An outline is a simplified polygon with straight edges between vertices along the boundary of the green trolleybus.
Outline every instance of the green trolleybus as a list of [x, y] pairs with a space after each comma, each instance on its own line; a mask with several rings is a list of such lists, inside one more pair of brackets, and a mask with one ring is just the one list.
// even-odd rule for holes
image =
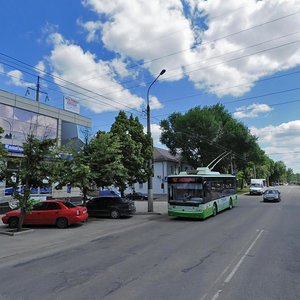
[[218, 172], [213, 172], [207, 167], [202, 167], [192, 171], [182, 172], [178, 175], [172, 175], [168, 176], [168, 216], [174, 216], [205, 219], [210, 216], [214, 216], [219, 212], [228, 208], [230, 209], [237, 204], [236, 184], [236, 180], [235, 176], [228, 174], [221, 174]]

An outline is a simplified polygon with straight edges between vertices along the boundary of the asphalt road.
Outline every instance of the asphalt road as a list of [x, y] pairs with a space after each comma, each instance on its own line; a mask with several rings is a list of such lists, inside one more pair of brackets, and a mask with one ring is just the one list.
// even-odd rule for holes
[[[58, 230], [54, 228], [36, 228], [34, 234], [20, 237], [13, 237], [0, 236], [0, 299], [123, 299], [166, 299], [233, 300], [300, 299], [300, 186], [285, 186], [280, 188], [282, 192], [282, 203], [263, 203], [261, 196], [240, 195], [238, 206], [231, 210], [226, 211], [204, 221], [170, 218], [165, 214], [152, 216], [140, 215], [120, 220], [101, 219], [64, 230]], [[3, 249], [8, 249], [5, 257]]]

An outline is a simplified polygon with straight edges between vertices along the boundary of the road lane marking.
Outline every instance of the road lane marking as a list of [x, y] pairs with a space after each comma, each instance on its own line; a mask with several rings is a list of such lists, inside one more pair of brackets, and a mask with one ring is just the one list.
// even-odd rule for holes
[[222, 291], [223, 290], [218, 290], [218, 291], [213, 297], [211, 300], [217, 300], [217, 299]]
[[[218, 281], [222, 280], [221, 279], [227, 271], [229, 269], [230, 265], [229, 264], [217, 278], [214, 282], [209, 289], [210, 290], [212, 290], [213, 287], [217, 285]], [[203, 295], [200, 300], [203, 300], [207, 298], [208, 294], [209, 293], [207, 293]], [[221, 289], [220, 291], [222, 291]]]
[[229, 283], [239, 268], [246, 257], [254, 246], [257, 241], [261, 236], [264, 231], [265, 230], [260, 230], [257, 236], [250, 246], [248, 248], [245, 253], [238, 262], [235, 266], [231, 272], [227, 277], [224, 282], [225, 283]]

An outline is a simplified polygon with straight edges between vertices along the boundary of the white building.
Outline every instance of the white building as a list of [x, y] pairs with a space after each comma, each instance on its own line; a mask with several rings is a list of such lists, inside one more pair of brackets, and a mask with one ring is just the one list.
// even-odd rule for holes
[[[187, 170], [191, 168], [185, 163], [183, 163], [181, 157], [178, 155], [175, 156], [171, 155], [169, 151], [165, 149], [154, 147], [153, 168], [153, 195], [167, 195], [168, 191], [167, 181], [167, 177], [172, 174], [177, 174], [181, 171]], [[135, 192], [139, 192], [147, 194], [148, 190], [148, 183], [147, 182], [139, 184], [139, 183], [134, 185]]]

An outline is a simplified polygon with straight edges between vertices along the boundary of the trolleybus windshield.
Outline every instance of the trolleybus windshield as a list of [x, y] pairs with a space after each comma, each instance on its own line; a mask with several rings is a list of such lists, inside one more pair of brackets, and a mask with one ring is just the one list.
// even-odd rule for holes
[[172, 201], [173, 200], [177, 202], [195, 202], [202, 203], [203, 201], [203, 187], [202, 183], [173, 183], [175, 184], [170, 184], [170, 188], [169, 192], [170, 194], [170, 198], [168, 198]]

